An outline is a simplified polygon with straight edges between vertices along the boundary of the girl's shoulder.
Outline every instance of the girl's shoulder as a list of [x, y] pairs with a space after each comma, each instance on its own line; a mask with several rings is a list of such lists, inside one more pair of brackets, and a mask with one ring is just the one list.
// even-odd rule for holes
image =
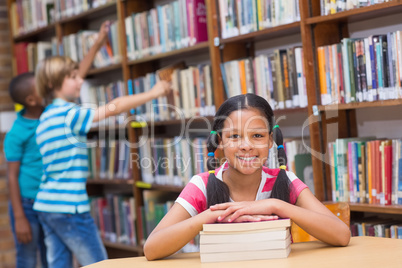
[[[280, 169], [278, 168], [272, 169], [267, 167], [263, 167], [263, 172], [269, 176], [266, 177], [276, 178], [279, 173]], [[296, 175], [292, 172], [290, 171], [286, 171], [286, 173], [291, 182], [292, 181], [296, 179], [298, 179]]]

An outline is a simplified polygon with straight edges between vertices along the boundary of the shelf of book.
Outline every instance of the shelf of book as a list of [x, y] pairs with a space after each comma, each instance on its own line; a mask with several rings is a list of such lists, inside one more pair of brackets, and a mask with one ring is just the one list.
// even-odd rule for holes
[[103, 240], [103, 244], [108, 248], [113, 248], [122, 250], [135, 252], [139, 254], [143, 254], [143, 247], [141, 246], [137, 246], [120, 243], [116, 243], [105, 240]]
[[116, 3], [117, 2], [114, 1], [107, 3], [95, 8], [93, 8], [75, 15], [68, 17], [63, 18], [58, 21], [57, 22], [57, 23], [64, 24], [70, 23], [76, 21], [80, 21], [85, 20], [87, 21], [113, 14], [116, 14], [117, 6], [116, 8]]
[[137, 122], [138, 121], [131, 122], [131, 127], [134, 128], [142, 128], [154, 126], [162, 126], [175, 125], [179, 125], [183, 123], [188, 124], [186, 123], [192, 122], [196, 123], [197, 122], [212, 122], [213, 120], [213, 116], [204, 116], [206, 117], [200, 116], [195, 116], [195, 117], [183, 119], [165, 120], [161, 121], [157, 121]]
[[209, 45], [208, 42], [202, 42], [192, 46], [187, 47], [180, 49], [174, 50], [158, 54], [150, 56], [148, 56], [138, 59], [128, 61], [128, 65], [133, 65], [150, 62], [155, 61], [162, 59], [175, 57], [178, 56], [184, 58], [184, 56], [191, 54], [195, 52], [199, 53], [208, 52]]
[[112, 71], [121, 70], [122, 68], [122, 63], [115, 63], [117, 64], [113, 64], [98, 68], [94, 68], [88, 71], [87, 76], [90, 76], [101, 75], [107, 72]]
[[341, 21], [346, 21], [350, 22], [366, 20], [375, 17], [379, 17], [394, 14], [400, 13], [402, 10], [402, 3], [398, 0], [387, 2], [354, 9], [341, 12], [325, 16], [316, 16], [306, 19], [306, 24], [315, 24], [332, 22]]
[[390, 214], [397, 214], [402, 215], [402, 205], [389, 205], [369, 204], [353, 203], [349, 203], [350, 211], [353, 212], [369, 212], [373, 213]]
[[278, 109], [274, 110], [274, 112], [275, 116], [282, 115], [297, 113], [306, 113], [308, 112], [308, 108], [306, 107], [299, 107], [295, 108], [283, 109]]
[[396, 99], [394, 100], [388, 100], [369, 102], [357, 102], [345, 104], [322, 105], [318, 105], [317, 107], [319, 111], [328, 111], [347, 110], [356, 109], [367, 108], [376, 107], [395, 106], [402, 105], [402, 99]]
[[160, 191], [171, 192], [180, 193], [183, 189], [183, 187], [171, 185], [167, 185], [155, 184], [148, 183], [141, 181], [137, 181], [135, 184], [135, 186], [142, 190], [153, 190]]
[[37, 29], [23, 34], [18, 35], [13, 37], [13, 40], [15, 43], [20, 42], [34, 42], [38, 40], [39, 39], [43, 39], [46, 37], [51, 37], [55, 36], [56, 28], [55, 24], [49, 24], [49, 25]]
[[100, 185], [121, 184], [124, 185], [131, 185], [135, 182], [134, 181], [133, 179], [94, 179], [90, 178], [87, 180], [87, 184]]
[[239, 42], [251, 42], [271, 39], [274, 38], [284, 36], [300, 33], [300, 21], [295, 22], [265, 29], [233, 37], [219, 40], [223, 44]]

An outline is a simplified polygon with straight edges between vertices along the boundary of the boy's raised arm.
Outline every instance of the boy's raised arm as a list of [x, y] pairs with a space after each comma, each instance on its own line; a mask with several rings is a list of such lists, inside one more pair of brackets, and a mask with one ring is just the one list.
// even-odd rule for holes
[[110, 29], [110, 21], [107, 21], [103, 22], [100, 28], [98, 38], [95, 43], [90, 49], [88, 53], [85, 55], [84, 59], [80, 62], [79, 67], [79, 74], [81, 78], [85, 78], [86, 75], [88, 71], [91, 67], [96, 54], [99, 50], [105, 43]]
[[110, 102], [103, 106], [100, 106], [95, 112], [93, 122], [100, 121], [108, 117], [118, 115], [122, 113], [127, 112], [131, 109], [139, 106], [143, 104], [161, 96], [167, 95], [171, 90], [171, 85], [167, 82], [162, 80], [156, 83], [154, 87], [150, 91], [134, 95], [125, 96], [114, 99]]

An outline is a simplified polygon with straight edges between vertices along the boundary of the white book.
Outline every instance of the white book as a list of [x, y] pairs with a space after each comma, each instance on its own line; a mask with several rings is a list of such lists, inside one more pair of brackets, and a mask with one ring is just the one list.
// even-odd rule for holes
[[244, 252], [245, 251], [236, 252], [214, 253], [210, 253], [200, 254], [201, 262], [223, 262], [228, 261], [232, 262], [234, 261], [257, 260], [269, 259], [280, 258], [287, 258], [291, 250], [290, 246], [285, 249], [265, 250], [254, 251], [250, 251]]
[[256, 242], [271, 240], [280, 240], [280, 239], [284, 240], [289, 234], [289, 228], [277, 228], [270, 230], [248, 231], [249, 232], [228, 233], [224, 234], [220, 233], [213, 234], [215, 233], [200, 232], [200, 244], [212, 244], [233, 243], [247, 243], [251, 241]]
[[253, 242], [239, 243], [231, 243], [209, 244], [200, 244], [200, 254], [209, 253], [229, 252], [256, 251], [263, 250], [286, 249], [291, 243], [291, 237], [289, 234], [286, 239], [270, 240], [256, 242], [252, 241]]

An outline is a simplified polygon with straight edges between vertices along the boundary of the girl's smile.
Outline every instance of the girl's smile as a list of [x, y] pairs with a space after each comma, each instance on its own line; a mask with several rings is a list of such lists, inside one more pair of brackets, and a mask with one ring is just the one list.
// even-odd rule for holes
[[269, 126], [267, 121], [261, 113], [256, 109], [251, 108], [249, 109], [244, 109], [232, 112], [225, 121], [223, 125], [221, 145], [229, 165], [242, 174], [252, 174], [258, 170], [260, 170], [268, 157], [268, 153], [269, 149], [272, 145], [272, 138], [269, 132]]

